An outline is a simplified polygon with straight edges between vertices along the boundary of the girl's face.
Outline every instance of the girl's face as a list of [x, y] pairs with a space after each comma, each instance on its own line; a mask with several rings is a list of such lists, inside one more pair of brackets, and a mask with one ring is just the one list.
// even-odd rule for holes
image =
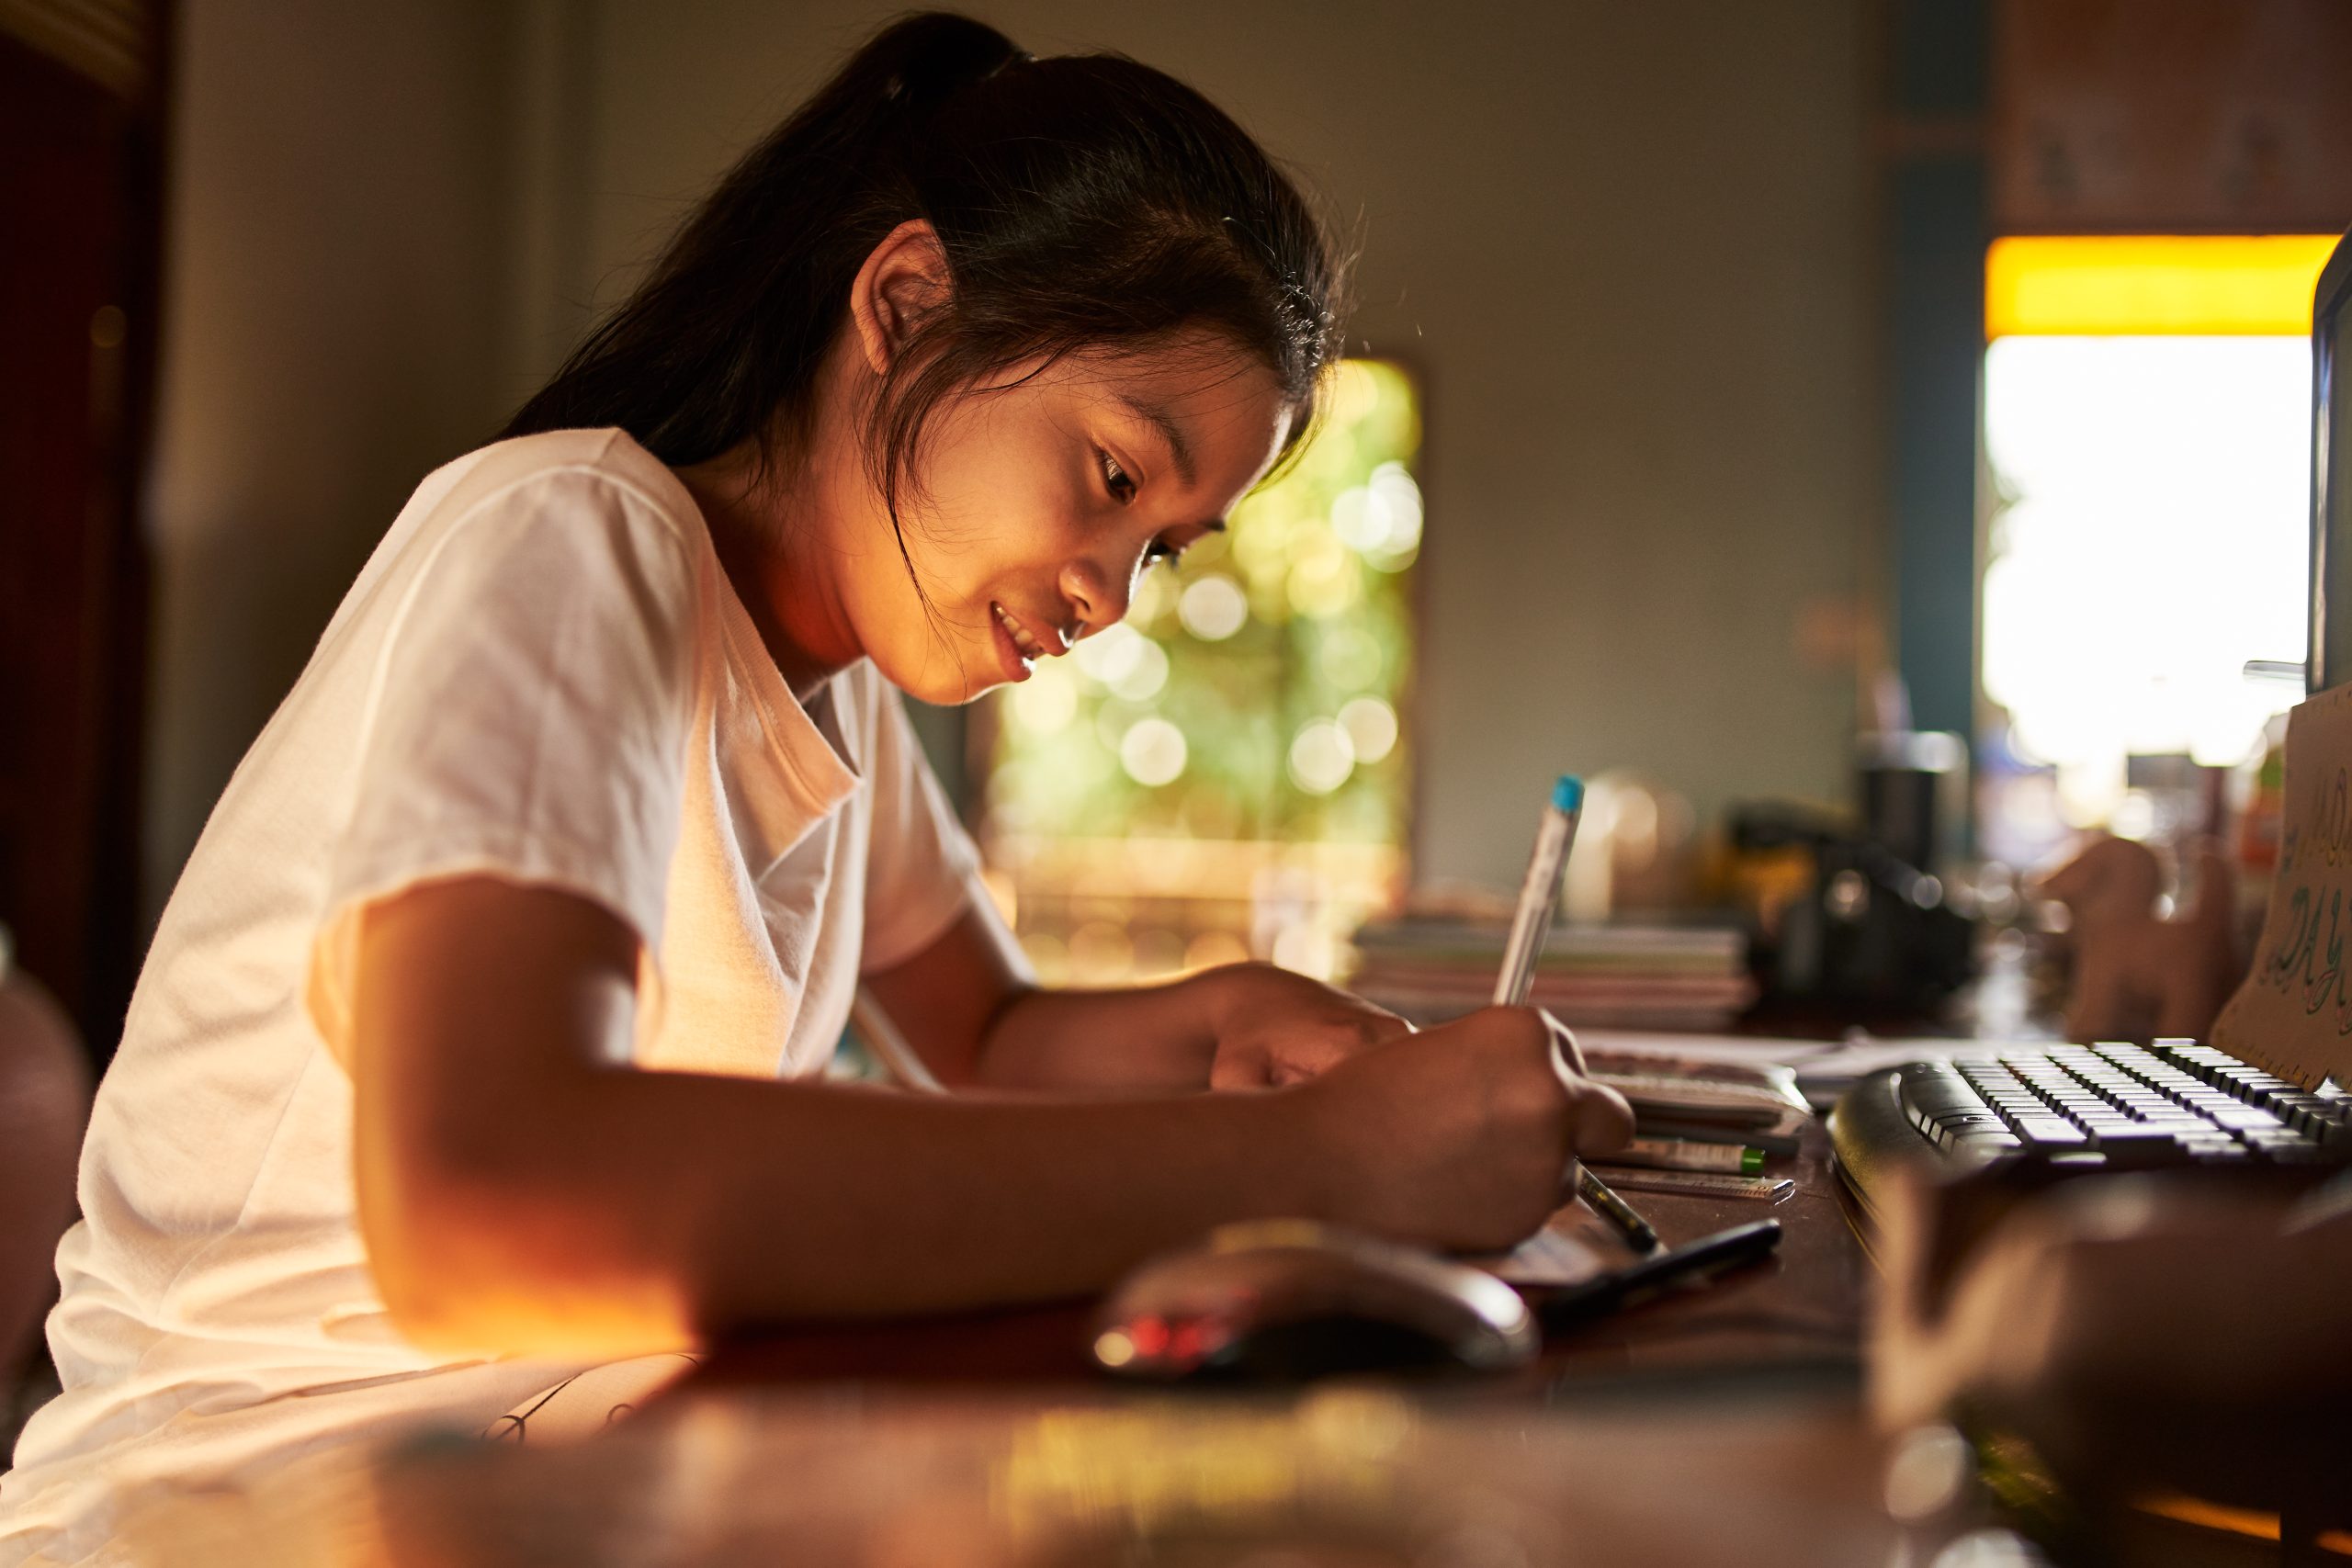
[[1294, 416], [1271, 370], [1205, 335], [1151, 355], [1082, 354], [958, 396], [933, 416], [919, 460], [919, 481], [900, 503], [905, 558], [877, 498], [838, 550], [834, 602], [854, 642], [902, 691], [934, 705], [967, 702], [1125, 617], [1140, 572], [1225, 526], [1226, 514], [1263, 476], [1282, 448]]

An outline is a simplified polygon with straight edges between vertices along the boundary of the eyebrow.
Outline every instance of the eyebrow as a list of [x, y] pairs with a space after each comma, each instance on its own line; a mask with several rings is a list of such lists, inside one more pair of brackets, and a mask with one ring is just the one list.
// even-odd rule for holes
[[1131, 412], [1155, 428], [1167, 443], [1173, 466], [1180, 479], [1188, 487], [1195, 482], [1196, 471], [1192, 452], [1182, 430], [1172, 416], [1163, 408], [1123, 392], [1119, 394], [1120, 400]]

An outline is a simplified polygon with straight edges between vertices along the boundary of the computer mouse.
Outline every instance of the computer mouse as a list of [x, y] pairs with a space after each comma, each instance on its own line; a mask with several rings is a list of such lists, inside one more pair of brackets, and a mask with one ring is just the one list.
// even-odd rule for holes
[[1526, 1364], [1540, 1350], [1540, 1334], [1520, 1294], [1496, 1276], [1414, 1247], [1308, 1221], [1263, 1221], [1221, 1227], [1196, 1248], [1148, 1261], [1111, 1292], [1097, 1315], [1092, 1352], [1096, 1363], [1122, 1378], [1161, 1382], [1296, 1382], [1331, 1375], [1379, 1371], [1490, 1371]]

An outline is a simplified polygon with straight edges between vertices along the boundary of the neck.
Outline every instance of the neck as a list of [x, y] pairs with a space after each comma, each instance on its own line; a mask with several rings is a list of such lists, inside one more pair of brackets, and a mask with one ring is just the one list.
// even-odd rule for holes
[[705, 517], [722, 567], [776, 667], [797, 699], [806, 704], [829, 679], [862, 655], [835, 592], [827, 553], [816, 546], [826, 535], [818, 511], [828, 487], [801, 462], [789, 473], [761, 470], [756, 444], [749, 441], [714, 458], [675, 470]]

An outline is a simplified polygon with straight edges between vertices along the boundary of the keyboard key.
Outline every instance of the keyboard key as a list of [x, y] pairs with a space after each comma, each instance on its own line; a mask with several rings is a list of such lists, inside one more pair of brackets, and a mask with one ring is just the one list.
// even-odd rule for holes
[[2098, 1130], [2094, 1138], [2093, 1145], [2115, 1165], [2139, 1167], [2177, 1163], [2185, 1153], [2179, 1138], [2170, 1130], [2139, 1123], [2121, 1128]]
[[1970, 1134], [2007, 1135], [2007, 1129], [1999, 1119], [1988, 1113], [1981, 1115], [1947, 1113], [1933, 1123], [1932, 1135], [1939, 1147], [1949, 1148], [1961, 1138]]
[[1947, 1149], [1947, 1155], [1962, 1167], [1974, 1168], [2019, 1153], [2023, 1147], [2022, 1140], [2007, 1133], [1972, 1132], [1954, 1139]]
[[2304, 1135], [2292, 1134], [2272, 1134], [2256, 1133], [2246, 1135], [2248, 1143], [2264, 1157], [2279, 1164], [2301, 1164], [2328, 1161], [2331, 1157], [2319, 1142]]
[[1973, 1167], [2014, 1156], [2031, 1156], [2075, 1168], [2340, 1160], [2352, 1147], [2352, 1097], [2330, 1086], [2318, 1094], [2194, 1040], [2165, 1040], [2147, 1047], [2123, 1043], [2057, 1046], [1955, 1064], [1920, 1064], [1905, 1069], [1899, 1082], [1900, 1105], [1915, 1128], [1957, 1164]]

